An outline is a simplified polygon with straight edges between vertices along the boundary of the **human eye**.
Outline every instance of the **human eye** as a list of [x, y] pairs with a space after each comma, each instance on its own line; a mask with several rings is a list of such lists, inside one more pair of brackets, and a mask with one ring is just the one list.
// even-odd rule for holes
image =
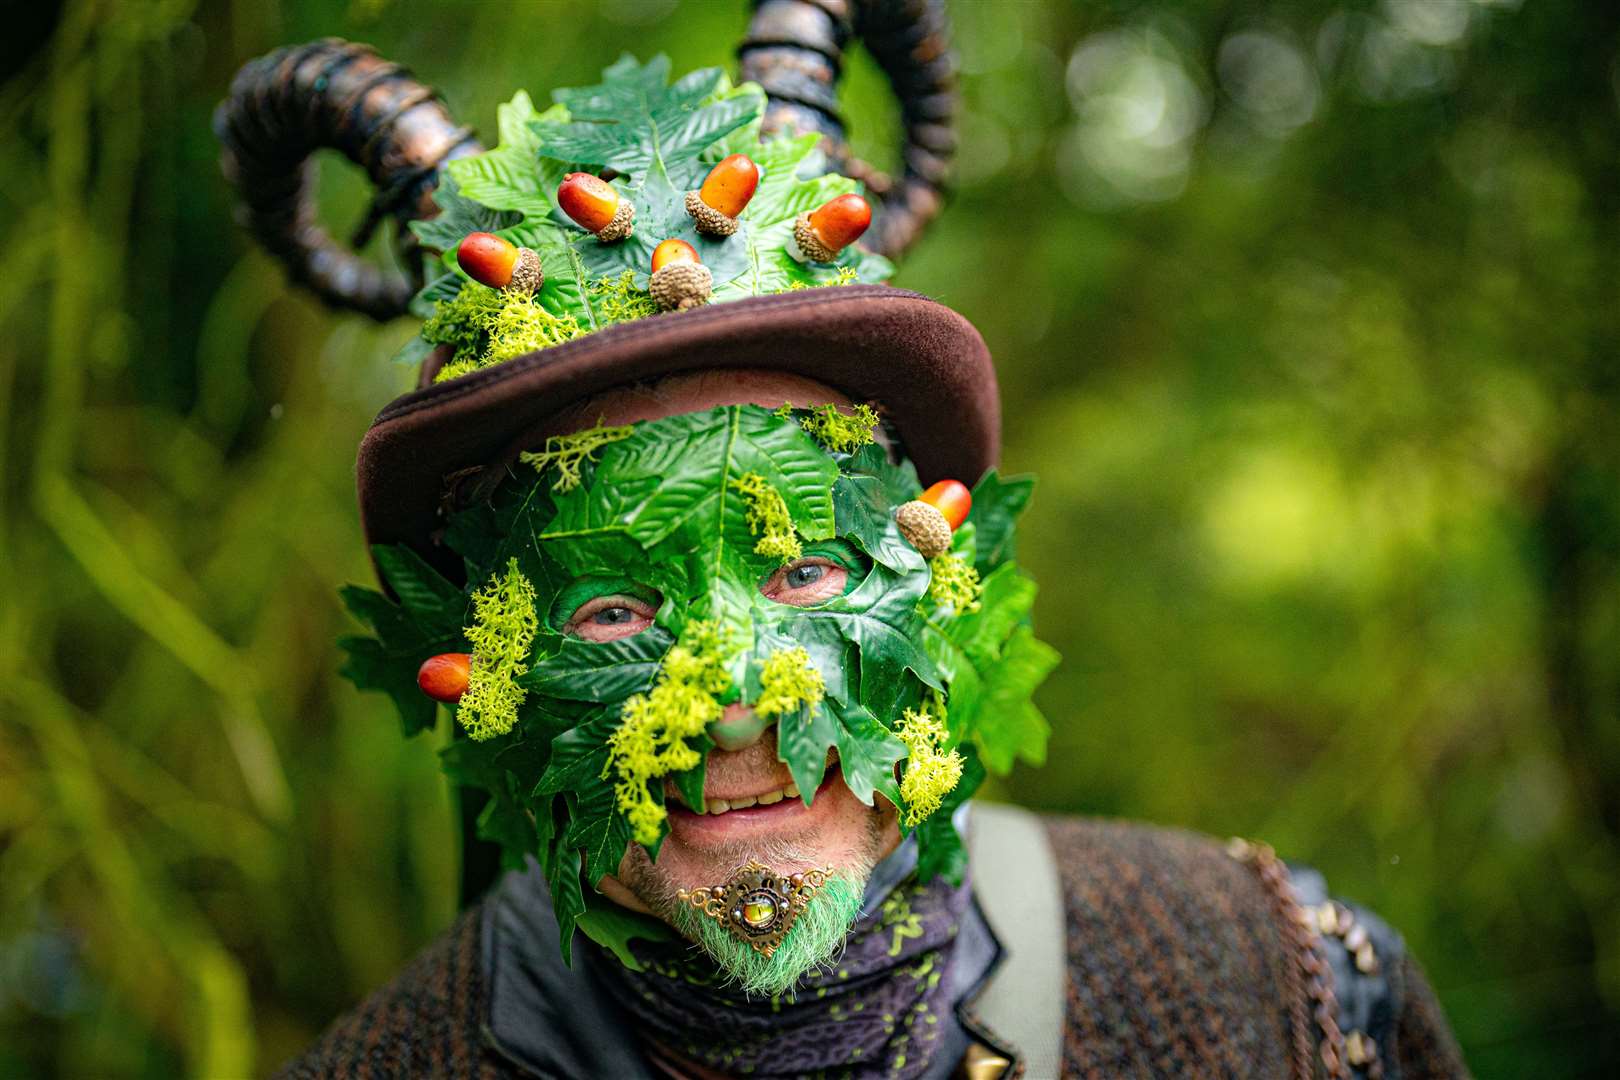
[[816, 542], [802, 557], [779, 568], [763, 581], [760, 587], [763, 595], [776, 602], [798, 606], [814, 606], [848, 592], [864, 579], [871, 562], [854, 545], [841, 539]]
[[615, 593], [591, 598], [578, 606], [567, 618], [563, 628], [566, 635], [592, 642], [605, 642], [630, 637], [652, 626], [657, 607], [640, 597], [623, 593]]

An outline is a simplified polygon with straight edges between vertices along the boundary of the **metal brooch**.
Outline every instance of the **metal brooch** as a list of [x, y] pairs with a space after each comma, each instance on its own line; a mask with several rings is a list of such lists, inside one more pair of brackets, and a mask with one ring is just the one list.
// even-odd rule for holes
[[832, 873], [831, 868], [812, 869], [789, 875], [780, 875], [756, 861], [751, 860], [734, 871], [725, 884], [677, 892], [677, 899], [692, 906], [720, 923], [766, 958], [771, 957], [793, 924]]

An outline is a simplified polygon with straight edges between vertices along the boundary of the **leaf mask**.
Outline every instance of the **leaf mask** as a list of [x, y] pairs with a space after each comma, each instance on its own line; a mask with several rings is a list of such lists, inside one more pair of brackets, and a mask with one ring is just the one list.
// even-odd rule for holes
[[[415, 667], [434, 652], [473, 651], [473, 682], [456, 710], [473, 739], [458, 740], [444, 755], [451, 776], [492, 794], [480, 833], [500, 843], [513, 866], [536, 855], [552, 888], [565, 943], [587, 904], [582, 886], [616, 870], [628, 842], [641, 841], [654, 857], [665, 834], [665, 779], [692, 805], [701, 805], [709, 725], [730, 702], [746, 703], [778, 724], [777, 749], [808, 804], [822, 781], [831, 748], [852, 792], [869, 806], [879, 794], [901, 809], [901, 827], [920, 834], [920, 874], [960, 877], [964, 855], [949, 816], [991, 770], [1005, 773], [1018, 756], [1035, 765], [1043, 759], [1047, 727], [1029, 697], [1057, 658], [1026, 626], [1035, 587], [1012, 563], [1013, 522], [1027, 501], [1032, 481], [984, 476], [945, 567], [925, 561], [899, 533], [893, 510], [920, 490], [911, 464], [893, 463], [864, 426], [834, 412], [733, 406], [553, 439], [492, 502], [454, 516], [444, 539], [465, 561], [467, 589], [452, 585], [406, 548], [377, 548], [378, 565], [399, 602], [351, 586], [345, 599], [377, 636], [346, 640], [354, 682], [393, 695], [410, 733], [432, 725], [433, 706], [414, 685]], [[561, 633], [571, 611], [592, 590], [648, 596], [658, 603], [652, 625], [631, 637], [595, 643]], [[844, 593], [805, 608], [768, 598], [760, 586], [800, 554], [821, 554], [847, 567]], [[975, 604], [933, 587], [944, 569], [972, 578], [983, 581]]]

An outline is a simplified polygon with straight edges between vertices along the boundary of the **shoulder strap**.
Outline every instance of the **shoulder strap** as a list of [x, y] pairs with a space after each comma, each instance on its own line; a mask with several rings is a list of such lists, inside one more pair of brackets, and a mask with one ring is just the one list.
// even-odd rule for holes
[[974, 803], [969, 830], [970, 863], [975, 898], [1004, 949], [1002, 961], [974, 1002], [973, 1009], [992, 1032], [1010, 1042], [1024, 1063], [1026, 1076], [1034, 1080], [1059, 1077], [1066, 996], [1066, 923], [1057, 869], [1042, 821], [1030, 811], [1006, 805]]

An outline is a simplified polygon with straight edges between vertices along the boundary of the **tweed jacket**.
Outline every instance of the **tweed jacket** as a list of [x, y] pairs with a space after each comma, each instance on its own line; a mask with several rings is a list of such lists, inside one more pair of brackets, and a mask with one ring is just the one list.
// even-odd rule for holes
[[[1337, 909], [1339, 934], [1322, 937], [1338, 986], [1338, 1022], [1324, 1015], [1300, 975], [1299, 942], [1264, 875], [1215, 840], [1182, 831], [1118, 822], [1052, 816], [1043, 820], [1063, 890], [1067, 969], [1060, 1067], [1064, 1077], [1202, 1077], [1283, 1078], [1302, 1075], [1302, 1058], [1315, 1075], [1326, 1075], [1318, 1050], [1330, 1024], [1349, 1053], [1339, 1076], [1410, 1080], [1467, 1076], [1460, 1054], [1421, 970], [1375, 917], [1329, 902], [1314, 874], [1297, 874], [1293, 893], [1307, 912]], [[502, 1054], [488, 1032], [489, 984], [481, 943], [481, 905], [475, 905], [390, 983], [333, 1023], [314, 1046], [280, 1072], [290, 1078], [474, 1077], [489, 1080], [536, 1075]], [[1357, 949], [1376, 978], [1362, 978], [1356, 963]], [[1357, 921], [1372, 933], [1344, 933], [1344, 924]], [[1009, 1078], [1024, 1074], [1016, 1056]]]

